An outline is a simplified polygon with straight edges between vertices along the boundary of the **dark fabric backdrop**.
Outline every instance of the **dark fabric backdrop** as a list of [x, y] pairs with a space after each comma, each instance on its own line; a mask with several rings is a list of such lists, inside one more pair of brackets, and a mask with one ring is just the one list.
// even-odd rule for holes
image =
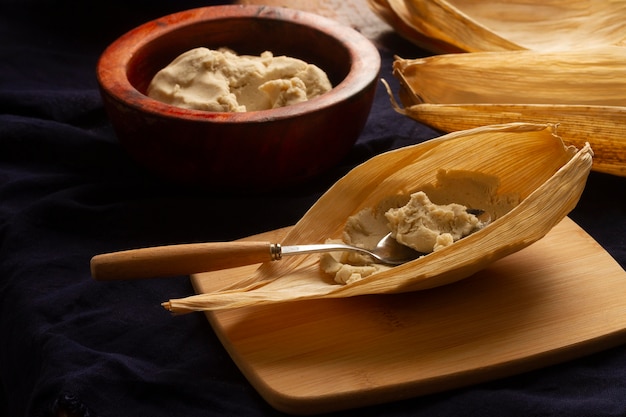
[[[89, 260], [94, 254], [134, 247], [185, 242], [234, 239], [293, 224], [333, 182], [354, 165], [378, 153], [435, 137], [437, 133], [393, 112], [381, 85], [364, 134], [342, 164], [308, 185], [257, 196], [231, 196], [174, 186], [142, 172], [122, 151], [104, 113], [95, 78], [95, 66], [99, 55], [112, 40], [139, 24], [168, 13], [211, 4], [206, 1], [1, 1], [0, 6], [0, 382], [0, 416], [54, 416], [63, 408], [79, 416], [281, 416], [266, 404], [235, 367], [202, 314], [173, 317], [159, 305], [163, 300], [193, 293], [187, 277], [100, 284], [90, 279]], [[539, 371], [450, 392], [357, 410], [355, 415], [370, 416], [626, 416], [626, 348], [620, 347]], [[570, 215], [625, 266], [625, 179], [593, 172], [579, 207]], [[383, 77], [393, 82], [390, 69], [394, 51], [383, 50]], [[416, 57], [426, 53], [396, 40], [404, 55]], [[261, 208], [250, 216], [245, 207], [249, 203]]]

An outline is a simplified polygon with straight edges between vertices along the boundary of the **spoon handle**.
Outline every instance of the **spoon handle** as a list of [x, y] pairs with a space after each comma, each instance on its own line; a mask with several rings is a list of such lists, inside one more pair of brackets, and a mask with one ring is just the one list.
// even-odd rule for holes
[[[269, 242], [243, 242], [219, 242], [183, 244], [136, 249], [96, 255], [91, 260], [91, 275], [97, 280], [117, 280], [162, 277], [169, 277], [225, 269], [280, 259], [280, 246]], [[278, 258], [276, 254], [278, 249]]]

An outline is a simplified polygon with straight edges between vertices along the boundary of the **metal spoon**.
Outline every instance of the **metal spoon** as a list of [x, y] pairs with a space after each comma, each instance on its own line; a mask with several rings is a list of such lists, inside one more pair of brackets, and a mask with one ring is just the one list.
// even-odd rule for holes
[[[287, 256], [336, 251], [349, 251], [358, 252], [370, 256], [379, 262], [391, 265], [399, 265], [421, 255], [417, 252], [397, 242], [389, 234], [379, 242], [376, 249], [372, 251], [344, 244], [335, 243], [285, 246], [270, 242], [222, 242], [200, 243], [164, 246], [129, 250], [97, 255], [91, 259], [91, 273], [96, 280], [116, 280], [176, 276], [230, 268], [264, 262], [280, 260], [283, 256]], [[399, 255], [392, 247], [401, 247], [403, 254]], [[409, 256], [404, 255], [409, 251]]]
[[91, 273], [96, 280], [114, 280], [177, 276], [224, 269], [278, 260], [285, 256], [326, 252], [345, 251], [358, 252], [372, 257], [378, 262], [389, 265], [399, 265], [415, 259], [423, 254], [397, 242], [389, 233], [380, 240], [374, 250], [369, 250], [340, 243], [282, 246], [278, 243], [245, 241], [200, 243], [173, 245], [129, 250], [97, 255], [91, 259]]

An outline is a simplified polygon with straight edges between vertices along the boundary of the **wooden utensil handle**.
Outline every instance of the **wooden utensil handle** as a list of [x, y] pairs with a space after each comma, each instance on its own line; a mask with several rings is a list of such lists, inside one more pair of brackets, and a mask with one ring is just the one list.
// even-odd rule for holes
[[273, 244], [269, 242], [221, 242], [217, 243], [201, 243], [174, 245], [130, 250], [97, 255], [91, 259], [91, 272], [94, 279], [101, 280], [115, 280], [160, 277], [168, 277], [224, 269], [269, 261], [273, 259], [272, 250]]

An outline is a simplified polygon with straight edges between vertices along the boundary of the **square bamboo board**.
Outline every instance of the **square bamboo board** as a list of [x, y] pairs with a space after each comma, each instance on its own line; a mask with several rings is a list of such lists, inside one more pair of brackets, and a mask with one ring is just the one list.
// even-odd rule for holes
[[[294, 302], [206, 313], [207, 317], [228, 352], [246, 377], [265, 400], [278, 410], [301, 415], [327, 412], [381, 403], [434, 393], [508, 376], [561, 362], [615, 346], [626, 342], [626, 271], [592, 238], [568, 217], [544, 238], [523, 250], [498, 261], [474, 276], [447, 286], [412, 293]], [[210, 292], [248, 276], [258, 265], [192, 275], [192, 282], [197, 293]], [[281, 229], [249, 238], [279, 241], [288, 229]]]

